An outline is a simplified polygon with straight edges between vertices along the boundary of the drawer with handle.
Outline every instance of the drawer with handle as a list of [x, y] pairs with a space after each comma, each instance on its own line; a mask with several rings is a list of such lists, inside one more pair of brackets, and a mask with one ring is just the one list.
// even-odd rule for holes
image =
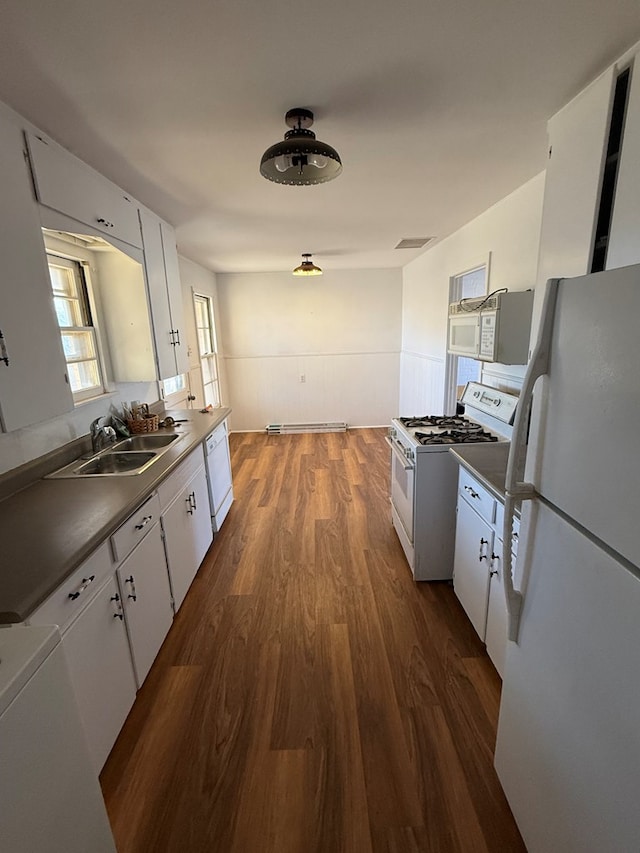
[[156, 492], [149, 499], [130, 516], [111, 537], [111, 545], [115, 562], [119, 563], [126, 558], [133, 549], [144, 537], [160, 518], [160, 502]]
[[461, 468], [459, 474], [459, 481], [458, 490], [460, 495], [475, 509], [477, 513], [489, 523], [493, 524], [495, 516], [496, 506], [496, 501], [492, 494], [486, 489], [472, 476], [465, 469]]
[[198, 445], [158, 487], [158, 492], [161, 509], [164, 510], [171, 504], [177, 494], [188, 484], [200, 467], [204, 466], [205, 459], [202, 445]]
[[39, 606], [29, 618], [29, 623], [35, 625], [58, 625], [62, 633], [66, 627], [82, 610], [100, 588], [104, 579], [114, 571], [108, 544], [105, 542], [79, 567], [73, 572], [43, 604]]

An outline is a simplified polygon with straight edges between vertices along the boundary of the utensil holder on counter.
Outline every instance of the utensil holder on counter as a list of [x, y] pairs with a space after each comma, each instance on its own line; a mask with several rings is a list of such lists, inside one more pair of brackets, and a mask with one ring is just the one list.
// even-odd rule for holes
[[152, 432], [158, 430], [159, 426], [159, 415], [146, 415], [141, 418], [127, 420], [127, 425], [131, 434], [136, 434]]

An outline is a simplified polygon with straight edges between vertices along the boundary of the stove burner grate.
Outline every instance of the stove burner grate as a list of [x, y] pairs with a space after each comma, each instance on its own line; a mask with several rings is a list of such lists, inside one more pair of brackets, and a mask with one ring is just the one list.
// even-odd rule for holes
[[496, 436], [484, 430], [478, 424], [478, 428], [471, 431], [451, 429], [440, 433], [426, 433], [415, 431], [414, 436], [421, 445], [442, 445], [472, 443], [495, 442], [498, 440]]
[[410, 428], [431, 426], [445, 428], [453, 428], [462, 427], [466, 429], [473, 428], [481, 428], [477, 425], [473, 424], [465, 418], [460, 416], [433, 416], [427, 415], [425, 416], [403, 417], [399, 418], [400, 422], [406, 427]]

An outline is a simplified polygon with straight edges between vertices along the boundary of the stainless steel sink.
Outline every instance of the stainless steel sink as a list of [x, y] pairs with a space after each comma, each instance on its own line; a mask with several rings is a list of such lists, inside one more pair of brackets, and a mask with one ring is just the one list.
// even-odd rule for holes
[[112, 451], [96, 457], [82, 464], [74, 470], [74, 474], [79, 476], [136, 474], [141, 472], [157, 458], [157, 454], [152, 451], [142, 452], [116, 452]]
[[181, 436], [175, 434], [143, 434], [139, 435], [135, 435], [118, 442], [108, 451], [109, 453], [135, 451], [157, 450], [166, 447]]
[[161, 457], [183, 435], [175, 434], [147, 434], [132, 436], [113, 445], [90, 458], [81, 458], [46, 476], [46, 478], [72, 478], [130, 476], [140, 474]]

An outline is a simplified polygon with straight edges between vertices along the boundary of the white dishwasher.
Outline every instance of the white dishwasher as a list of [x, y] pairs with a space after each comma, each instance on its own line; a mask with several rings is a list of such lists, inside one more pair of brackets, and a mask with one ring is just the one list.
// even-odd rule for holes
[[233, 501], [233, 493], [227, 422], [225, 420], [217, 426], [207, 438], [205, 443], [207, 462], [207, 475], [211, 505], [212, 521], [214, 534], [219, 531]]
[[54, 627], [0, 627], [0, 803], [0, 848], [10, 853], [117, 853], [97, 777], [92, 765], [58, 630]]

